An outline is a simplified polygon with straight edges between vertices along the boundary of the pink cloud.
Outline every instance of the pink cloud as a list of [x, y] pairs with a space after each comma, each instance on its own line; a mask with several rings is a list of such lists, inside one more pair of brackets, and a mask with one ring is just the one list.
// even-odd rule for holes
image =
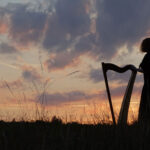
[[60, 92], [54, 93], [42, 93], [42, 94], [37, 96], [35, 99], [38, 103], [43, 103], [45, 105], [55, 105], [59, 104], [57, 105], [67, 102], [76, 102], [84, 100], [86, 100], [86, 101], [99, 98], [100, 94], [101, 93], [88, 93], [80, 91], [70, 91], [72, 92], [58, 93]]
[[7, 82], [9, 81], [1, 81], [0, 86], [0, 88], [8, 88], [8, 87], [12, 88], [16, 88], [17, 89], [23, 86], [23, 82], [19, 79], [16, 79], [18, 80]]
[[6, 34], [8, 31], [8, 25], [5, 23], [1, 21], [0, 22], [0, 34]]

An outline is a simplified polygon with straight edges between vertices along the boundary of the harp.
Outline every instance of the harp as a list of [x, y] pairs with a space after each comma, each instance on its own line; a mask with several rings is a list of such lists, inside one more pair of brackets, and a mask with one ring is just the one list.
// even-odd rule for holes
[[116, 123], [113, 107], [112, 103], [111, 96], [110, 92], [109, 87], [107, 76], [107, 72], [108, 70], [112, 70], [117, 72], [119, 73], [123, 73], [127, 71], [127, 70], [131, 70], [131, 75], [129, 79], [129, 81], [127, 87], [125, 91], [124, 97], [122, 102], [120, 111], [119, 113], [118, 124], [127, 124], [128, 112], [130, 101], [132, 93], [134, 82], [136, 77], [137, 71], [134, 67], [133, 65], [127, 65], [124, 67], [122, 67], [122, 68], [110, 63], [106, 63], [102, 62], [102, 68], [105, 82], [107, 94], [109, 102], [112, 118], [114, 124], [116, 124]]

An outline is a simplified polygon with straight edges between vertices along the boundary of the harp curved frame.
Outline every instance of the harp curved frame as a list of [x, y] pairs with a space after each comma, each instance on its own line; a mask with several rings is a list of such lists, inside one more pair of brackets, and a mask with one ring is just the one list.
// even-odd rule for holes
[[130, 101], [131, 97], [134, 84], [137, 72], [137, 70], [133, 68], [133, 65], [127, 65], [121, 68], [116, 65], [110, 63], [106, 63], [102, 62], [102, 68], [105, 82], [107, 94], [109, 102], [112, 118], [114, 124], [116, 125], [116, 121], [115, 117], [112, 103], [111, 96], [110, 92], [109, 87], [107, 76], [107, 72], [108, 70], [112, 70], [117, 72], [119, 73], [123, 73], [129, 70], [131, 70], [131, 75], [129, 79], [129, 80], [124, 96], [121, 107], [118, 120], [118, 124], [127, 124], [128, 112]]

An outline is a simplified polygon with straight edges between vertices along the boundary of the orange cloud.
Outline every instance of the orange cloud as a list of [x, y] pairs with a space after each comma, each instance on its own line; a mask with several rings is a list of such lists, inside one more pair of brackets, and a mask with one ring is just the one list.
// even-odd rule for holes
[[19, 79], [14, 81], [8, 82], [9, 81], [4, 81], [0, 83], [0, 88], [10, 88], [8, 87], [13, 88], [18, 88], [23, 86], [23, 84], [21, 80]]
[[0, 22], [0, 34], [4, 34], [7, 33], [8, 29], [8, 28], [7, 24], [1, 21]]

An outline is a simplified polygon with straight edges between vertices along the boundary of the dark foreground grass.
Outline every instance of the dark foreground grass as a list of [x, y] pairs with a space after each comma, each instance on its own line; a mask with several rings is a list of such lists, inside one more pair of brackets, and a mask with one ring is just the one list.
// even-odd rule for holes
[[6, 122], [0, 121], [0, 150], [109, 150], [141, 150], [146, 149], [146, 150], [150, 149], [150, 127], [147, 125], [140, 125], [136, 123], [132, 125], [128, 126], [116, 126], [107, 124], [87, 125], [83, 125], [76, 123], [71, 123], [63, 124], [60, 120], [55, 118], [52, 122], [37, 121], [35, 122]]

